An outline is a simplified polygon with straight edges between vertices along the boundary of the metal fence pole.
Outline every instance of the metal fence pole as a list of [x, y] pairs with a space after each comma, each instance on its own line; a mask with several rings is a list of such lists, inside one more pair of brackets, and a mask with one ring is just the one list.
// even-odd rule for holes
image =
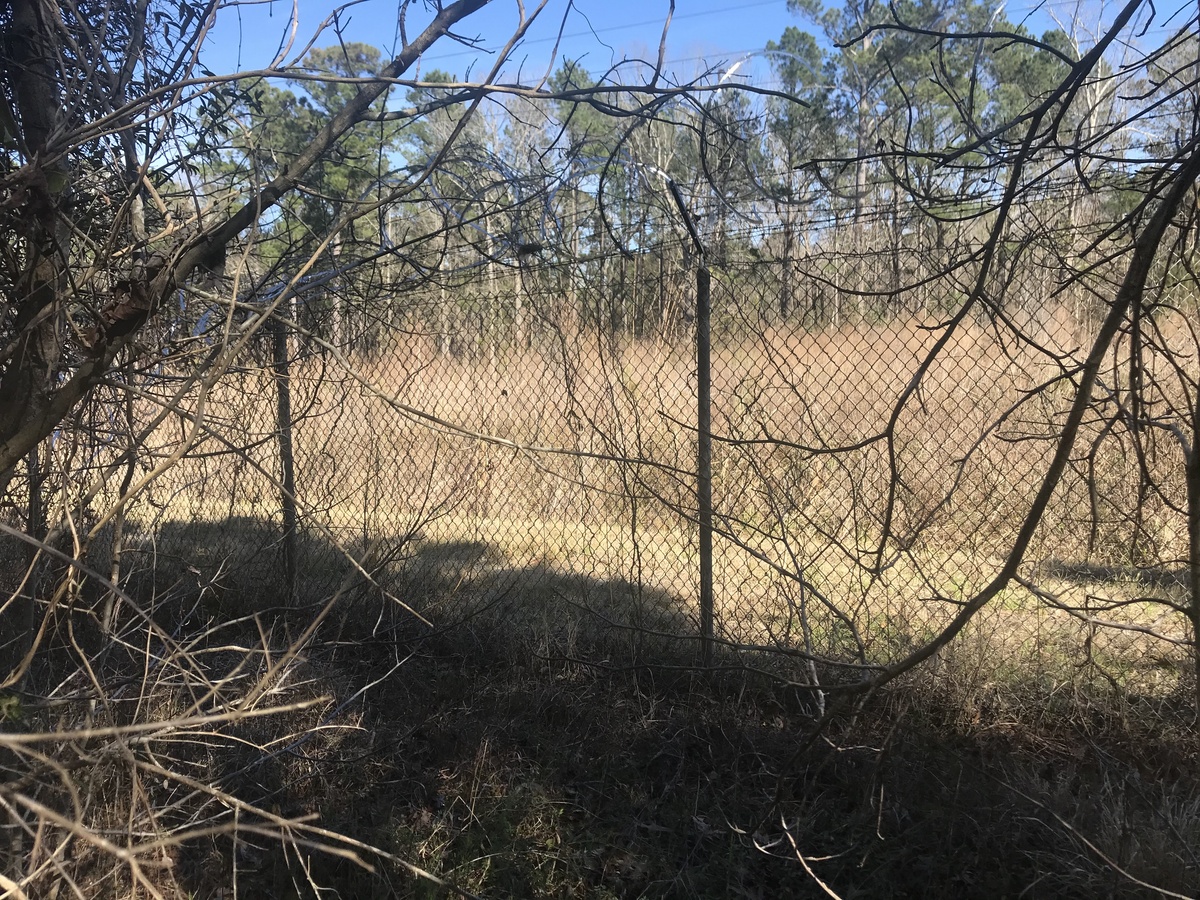
[[295, 496], [294, 456], [293, 447], [293, 427], [291, 409], [289, 356], [287, 334], [284, 323], [273, 317], [267, 322], [272, 334], [273, 366], [277, 390], [277, 432], [281, 464], [281, 506], [283, 521], [283, 544], [286, 586], [286, 600], [289, 605], [296, 605], [298, 590], [298, 559], [297, 506]]
[[699, 523], [700, 601], [700, 628], [702, 664], [708, 668], [712, 663], [714, 627], [713, 586], [713, 540], [711, 414], [710, 279], [710, 272], [702, 263], [697, 269], [696, 350], [697, 372], [697, 426], [698, 440], [697, 463], [697, 499]]

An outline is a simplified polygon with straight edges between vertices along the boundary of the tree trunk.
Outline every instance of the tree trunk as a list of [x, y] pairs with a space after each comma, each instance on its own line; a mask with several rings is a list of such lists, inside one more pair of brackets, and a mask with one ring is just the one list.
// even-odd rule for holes
[[[62, 342], [62, 316], [58, 297], [64, 289], [70, 229], [59, 213], [68, 180], [64, 162], [42, 167], [39, 159], [48, 153], [48, 141], [60, 119], [59, 98], [54, 69], [53, 23], [44, 20], [55, 6], [24, 0], [12, 2], [10, 70], [5, 74], [14, 88], [14, 97], [34, 174], [28, 179], [26, 203], [17, 240], [25, 262], [12, 295], [17, 342], [0, 381], [0, 444], [8, 441], [47, 406], [59, 367]], [[0, 496], [4, 495], [13, 473], [11, 469], [0, 475]]]

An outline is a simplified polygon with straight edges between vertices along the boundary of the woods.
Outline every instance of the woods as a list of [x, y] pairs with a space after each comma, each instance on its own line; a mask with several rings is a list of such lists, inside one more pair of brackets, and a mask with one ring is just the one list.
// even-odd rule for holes
[[[216, 72], [213, 36], [239, 6], [187, 0], [13, 1], [0, 12], [0, 792], [5, 896], [562, 896], [1193, 896], [1200, 882], [1194, 769], [1200, 689], [1200, 333], [1196, 331], [1200, 18], [1144, 3], [1030, 13], [974, 2], [787, 2], [791, 22], [759, 49], [701, 61], [671, 57], [672, 4], [641, 58], [579, 54], [576, 7], [511, 5], [504, 35], [475, 32], [499, 0], [391, 4], [377, 44], [351, 39], [345, 7], [304, 35], [296, 11], [270, 10], [281, 40], [266, 66]], [[537, 66], [528, 54], [544, 32], [553, 48]], [[457, 68], [446, 47], [479, 55]]]

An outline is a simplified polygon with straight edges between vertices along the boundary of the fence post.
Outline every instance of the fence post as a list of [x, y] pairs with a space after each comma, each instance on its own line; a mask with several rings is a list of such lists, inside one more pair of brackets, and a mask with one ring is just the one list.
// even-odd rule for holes
[[[46, 570], [46, 560], [39, 563], [40, 547], [28, 542], [25, 546], [29, 583], [23, 586], [22, 596], [18, 598], [13, 609], [17, 642], [12, 648], [13, 670], [0, 671], [0, 676], [9, 676], [17, 670], [17, 663], [34, 644], [37, 621], [36, 599], [40, 577]], [[37, 442], [26, 456], [28, 493], [27, 502], [26, 534], [40, 541], [48, 540], [48, 526], [44, 500], [44, 476], [41, 457], [43, 442]], [[0, 639], [6, 637], [0, 632]]]
[[702, 260], [697, 269], [696, 313], [697, 409], [697, 498], [699, 529], [700, 594], [700, 627], [702, 664], [706, 668], [712, 666], [714, 628], [713, 587], [713, 522], [712, 497], [710, 297], [710, 273]]
[[289, 606], [296, 605], [298, 589], [298, 544], [293, 445], [293, 426], [291, 410], [289, 353], [286, 328], [281, 320], [273, 316], [267, 322], [272, 335], [273, 367], [277, 391], [277, 435], [281, 464], [281, 506], [283, 521], [283, 544], [286, 586], [286, 601]]

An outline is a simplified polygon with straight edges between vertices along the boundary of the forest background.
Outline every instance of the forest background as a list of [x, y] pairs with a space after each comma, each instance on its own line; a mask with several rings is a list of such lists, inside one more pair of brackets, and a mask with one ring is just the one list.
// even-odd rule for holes
[[[1200, 144], [1200, 19], [1190, 6], [939, 3], [755, 4], [737, 11], [480, 3], [308, 5], [93, 0], [10, 3], [3, 24], [0, 378], [2, 889], [10, 896], [596, 896], [1194, 896], [1199, 882], [1195, 715], [1200, 705], [1200, 360], [1195, 253]], [[644, 41], [627, 55], [608, 46], [627, 27]]]

